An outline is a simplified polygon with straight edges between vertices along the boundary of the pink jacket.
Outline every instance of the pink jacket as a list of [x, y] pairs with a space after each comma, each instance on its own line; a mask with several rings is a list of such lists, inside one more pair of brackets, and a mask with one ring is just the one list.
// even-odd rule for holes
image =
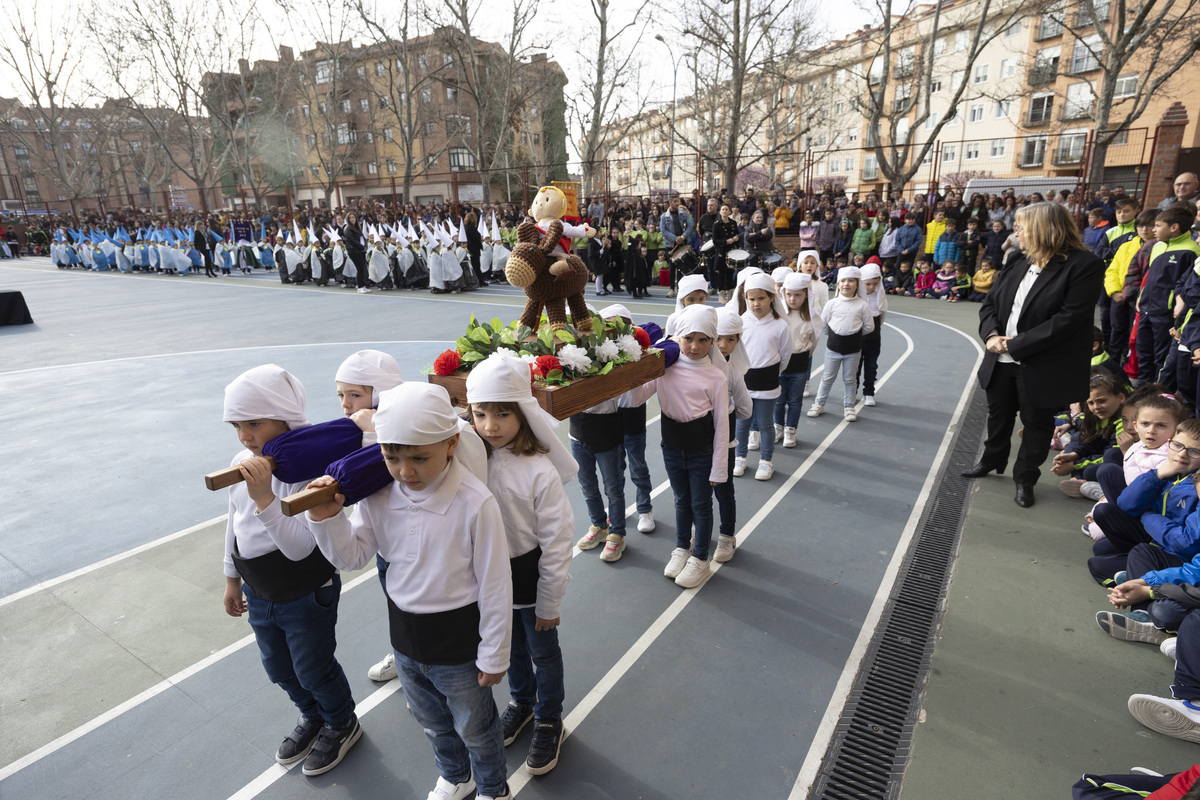
[[[1128, 485], [1145, 472], [1157, 469], [1167, 458], [1169, 445], [1165, 443], [1159, 447], [1152, 450], [1147, 449], [1140, 441], [1135, 443], [1124, 457], [1123, 466], [1125, 480]], [[1116, 498], [1106, 498], [1114, 502]]]

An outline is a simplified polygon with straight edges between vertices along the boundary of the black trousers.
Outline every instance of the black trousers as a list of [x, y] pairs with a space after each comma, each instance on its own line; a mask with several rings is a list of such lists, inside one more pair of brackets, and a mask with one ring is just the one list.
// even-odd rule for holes
[[368, 284], [368, 271], [367, 260], [365, 251], [354, 250], [346, 252], [356, 269], [356, 282], [357, 288], [365, 288]]
[[1019, 484], [1035, 485], [1040, 475], [1039, 468], [1048, 455], [1054, 426], [1055, 409], [1037, 407], [1030, 401], [1020, 364], [996, 363], [986, 392], [988, 405], [988, 427], [981, 463], [993, 469], [1001, 469], [1007, 465], [1010, 453], [1013, 428], [1018, 413], [1024, 428], [1021, 443], [1013, 469], [1013, 480]]

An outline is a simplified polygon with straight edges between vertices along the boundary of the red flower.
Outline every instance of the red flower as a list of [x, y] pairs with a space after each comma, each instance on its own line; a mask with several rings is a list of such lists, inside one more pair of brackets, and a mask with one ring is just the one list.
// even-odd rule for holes
[[461, 364], [461, 357], [457, 350], [450, 349], [444, 352], [435, 359], [434, 366], [434, 371], [436, 375], [443, 376], [447, 376], [452, 374], [458, 370]]
[[534, 375], [540, 378], [544, 377], [553, 370], [562, 370], [561, 364], [555, 356], [549, 355], [543, 355], [536, 358], [536, 365], [533, 370]]
[[633, 333], [635, 340], [644, 348], [651, 347], [651, 341], [648, 333], [643, 329], [639, 327], [635, 327]]

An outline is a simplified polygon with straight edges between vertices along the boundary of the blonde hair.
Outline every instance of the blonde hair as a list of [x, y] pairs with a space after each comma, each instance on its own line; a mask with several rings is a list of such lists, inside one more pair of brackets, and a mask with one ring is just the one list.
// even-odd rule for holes
[[1044, 268], [1057, 255], [1067, 255], [1071, 250], [1085, 250], [1078, 228], [1064, 207], [1055, 202], [1041, 202], [1017, 209], [1014, 223], [1021, 226], [1020, 240], [1030, 263]]

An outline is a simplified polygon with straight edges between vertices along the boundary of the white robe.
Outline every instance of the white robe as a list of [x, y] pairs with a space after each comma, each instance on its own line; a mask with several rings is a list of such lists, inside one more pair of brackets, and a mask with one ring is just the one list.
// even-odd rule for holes
[[320, 258], [320, 250], [316, 247], [310, 247], [311, 252], [309, 256], [309, 261], [312, 277], [314, 280], [321, 280], [323, 277], [323, 263]]
[[387, 255], [375, 245], [371, 245], [368, 250], [368, 275], [371, 281], [378, 283], [384, 280], [389, 275], [389, 263]]

